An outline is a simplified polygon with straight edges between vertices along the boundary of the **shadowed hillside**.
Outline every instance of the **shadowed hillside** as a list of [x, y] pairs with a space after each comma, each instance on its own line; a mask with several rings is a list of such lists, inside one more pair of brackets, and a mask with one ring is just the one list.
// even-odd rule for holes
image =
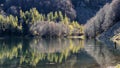
[[19, 16], [19, 14], [20, 10], [27, 11], [31, 9], [32, 8], [36, 8], [39, 12], [43, 14], [47, 14], [51, 12], [60, 11], [62, 11], [65, 15], [66, 13], [68, 17], [72, 19], [74, 19], [76, 16], [76, 12], [73, 8], [73, 6], [70, 0], [3, 0], [0, 2], [1, 4], [1, 9], [3, 10], [8, 14], [16, 15]]
[[[113, 26], [116, 24], [119, 23], [120, 19], [120, 8], [119, 10], [120, 4], [120, 0], [113, 0], [112, 3], [108, 3], [102, 8], [100, 10], [96, 15], [97, 16], [95, 16], [89, 20], [85, 26], [85, 32], [87, 36], [91, 37], [95, 37], [108, 30], [112, 27], [112, 26], [116, 27], [120, 27], [116, 25], [117, 26]], [[109, 34], [111, 33], [106, 33]]]
[[111, 2], [111, 0], [0, 0], [0, 5], [1, 13], [5, 12], [7, 14], [11, 14], [15, 16], [17, 15], [18, 17], [19, 15], [20, 10], [27, 11], [31, 9], [32, 8], [36, 8], [40, 13], [44, 14], [48, 14], [49, 12], [62, 11], [62, 13], [67, 14], [68, 17], [72, 20], [76, 20], [80, 22], [81, 23], [86, 23], [87, 19], [88, 20], [95, 15], [98, 10], [104, 5], [109, 2]]

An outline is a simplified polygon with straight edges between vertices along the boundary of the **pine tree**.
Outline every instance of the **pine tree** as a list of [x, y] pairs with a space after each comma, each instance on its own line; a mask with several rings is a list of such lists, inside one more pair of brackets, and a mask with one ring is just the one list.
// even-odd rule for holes
[[64, 16], [63, 15], [61, 11], [57, 12], [59, 13], [59, 17], [60, 21], [63, 21]]
[[54, 14], [54, 21], [57, 21], [58, 17], [58, 13], [57, 10]]
[[69, 24], [70, 20], [65, 14], [64, 20], [64, 24], [67, 25]]

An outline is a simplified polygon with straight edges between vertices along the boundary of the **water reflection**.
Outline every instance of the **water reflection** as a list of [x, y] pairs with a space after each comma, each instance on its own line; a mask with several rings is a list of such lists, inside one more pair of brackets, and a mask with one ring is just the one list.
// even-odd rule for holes
[[27, 39], [13, 38], [9, 39], [0, 39], [0, 67], [6, 68], [21, 67], [25, 67], [25, 68], [30, 66], [45, 68], [106, 68], [112, 66], [114, 66], [120, 63], [120, 48], [118, 45], [116, 50], [113, 46], [103, 44], [94, 40], [88, 40], [86, 41], [78, 39], [64, 39], [66, 38], [59, 39], [61, 38], [55, 39], [35, 39], [31, 38]]
[[51, 64], [56, 63], [61, 63], [67, 59], [72, 53], [76, 53], [81, 49], [83, 48], [83, 44], [84, 42], [80, 40], [76, 39], [78, 40], [66, 39], [36, 39], [32, 40], [29, 44], [29, 48], [25, 51], [27, 51], [23, 59], [26, 59], [21, 61], [23, 62], [20, 63], [25, 62], [31, 65], [35, 65], [39, 63], [37, 62], [48, 63], [53, 63]]
[[120, 55], [120, 49], [118, 45], [117, 49], [113, 46], [115, 45], [109, 45], [103, 44], [99, 42], [94, 42], [94, 43], [91, 41], [97, 41], [95, 40], [88, 40], [85, 45], [87, 46], [84, 47], [88, 54], [92, 56], [100, 66], [102, 68], [112, 67], [118, 64], [119, 62], [120, 64], [120, 57], [119, 59]]

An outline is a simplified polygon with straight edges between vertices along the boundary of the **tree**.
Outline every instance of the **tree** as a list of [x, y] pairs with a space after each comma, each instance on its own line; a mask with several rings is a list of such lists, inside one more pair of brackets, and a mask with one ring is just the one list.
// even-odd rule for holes
[[62, 12], [60, 11], [58, 12], [60, 21], [63, 21], [64, 18]]

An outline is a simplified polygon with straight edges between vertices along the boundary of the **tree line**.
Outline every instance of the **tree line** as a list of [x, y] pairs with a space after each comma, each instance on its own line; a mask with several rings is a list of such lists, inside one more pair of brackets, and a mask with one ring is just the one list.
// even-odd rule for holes
[[11, 37], [11, 35], [15, 36], [13, 35], [22, 36], [47, 36], [45, 35], [52, 36], [63, 36], [74, 35], [78, 35], [82, 33], [83, 33], [83, 26], [77, 23], [79, 22], [75, 21], [71, 21], [70, 18], [67, 17], [67, 15], [62, 13], [61, 11], [51, 12], [47, 14], [43, 14], [38, 12], [39, 11], [35, 8], [33, 8], [28, 11], [24, 11], [20, 10], [20, 16], [18, 17], [19, 16], [8, 15], [6, 16], [1, 14], [0, 17], [0, 33], [1, 37], [3, 35], [10, 35]]

